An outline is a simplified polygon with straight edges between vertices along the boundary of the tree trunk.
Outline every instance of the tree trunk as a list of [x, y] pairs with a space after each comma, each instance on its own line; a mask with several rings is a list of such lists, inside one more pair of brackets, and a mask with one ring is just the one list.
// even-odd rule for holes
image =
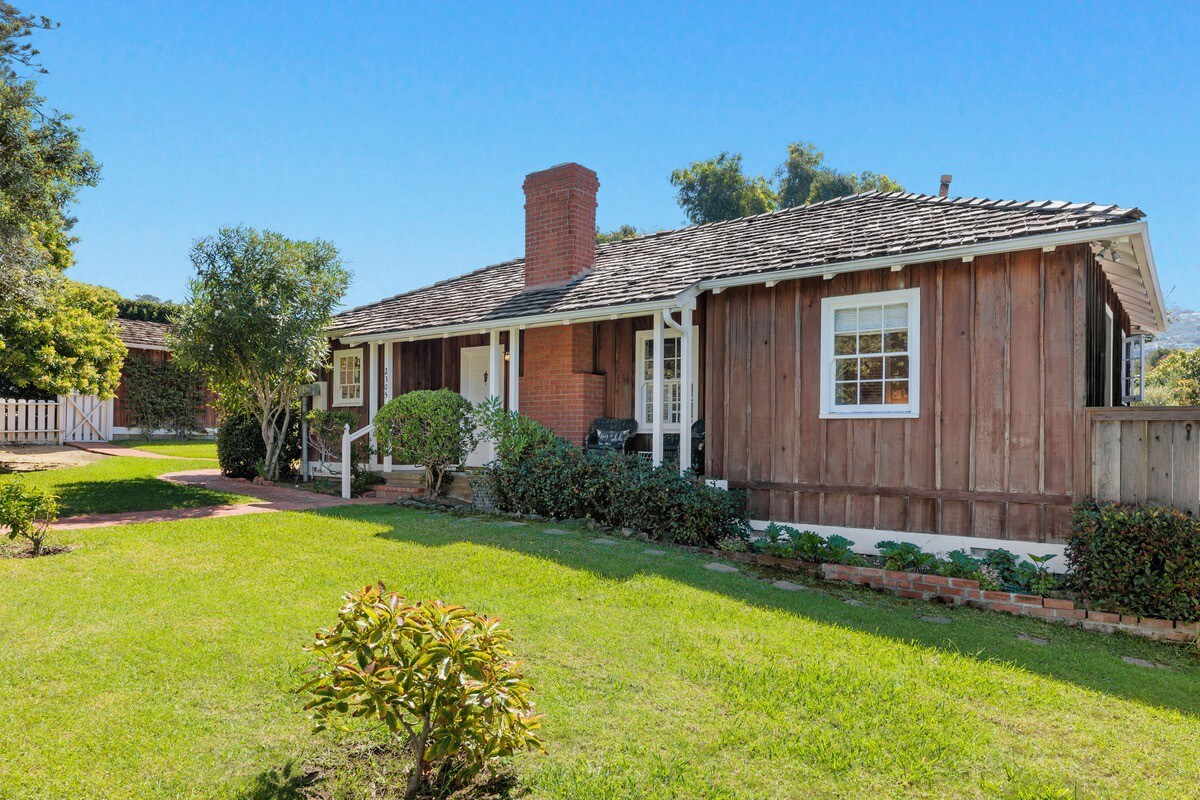
[[414, 765], [408, 779], [406, 791], [405, 800], [415, 800], [421, 787], [424, 773], [426, 745], [431, 726], [429, 714], [424, 715], [421, 733], [413, 743], [413, 749]]

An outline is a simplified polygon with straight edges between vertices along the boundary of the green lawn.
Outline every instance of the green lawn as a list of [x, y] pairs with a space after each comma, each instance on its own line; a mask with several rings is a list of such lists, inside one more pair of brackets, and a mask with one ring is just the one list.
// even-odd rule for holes
[[155, 440], [148, 441], [139, 438], [112, 442], [117, 445], [176, 458], [201, 459], [217, 459], [217, 454], [215, 440], [207, 439]]
[[[533, 798], [1050, 798], [1055, 797], [1174, 798], [1193, 796], [1200, 781], [1200, 665], [1183, 651], [1123, 637], [1107, 637], [969, 609], [947, 609], [844, 589], [786, 592], [743, 574], [725, 575], [705, 569], [706, 558], [676, 552], [651, 556], [639, 542], [596, 544], [585, 530], [562, 536], [543, 533], [541, 525], [511, 527], [385, 506], [110, 528], [73, 534], [74, 551], [42, 559], [0, 561], [0, 798], [281, 798], [295, 796], [261, 789], [271, 771], [331, 759], [331, 738], [312, 734], [295, 689], [309, 660], [300, 647], [334, 617], [341, 592], [379, 578], [411, 597], [438, 597], [505, 617], [537, 691], [549, 755], [518, 758], [519, 778]], [[372, 796], [343, 775], [333, 796]], [[1162, 662], [1167, 668], [1144, 669], [1121, 662], [1126, 655]], [[1019, 640], [1020, 631], [1047, 637], [1047, 647]], [[950, 625], [921, 621], [928, 614], [949, 616]]]
[[242, 496], [166, 482], [155, 477], [164, 473], [213, 468], [214, 464], [208, 461], [177, 459], [152, 459], [136, 457], [107, 457], [84, 466], [21, 473], [0, 477], [0, 481], [18, 481], [52, 490], [60, 495], [60, 515], [65, 517], [80, 514], [188, 508], [243, 502], [248, 499]]

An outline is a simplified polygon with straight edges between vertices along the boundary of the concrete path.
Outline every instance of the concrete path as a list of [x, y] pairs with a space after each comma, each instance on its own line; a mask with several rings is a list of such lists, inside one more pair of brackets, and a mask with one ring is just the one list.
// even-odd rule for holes
[[128, 456], [155, 459], [170, 459], [175, 457], [132, 448], [121, 447], [107, 442], [67, 442], [69, 446], [88, 452], [108, 456]]
[[163, 474], [160, 479], [222, 492], [250, 495], [246, 503], [221, 505], [196, 508], [125, 512], [86, 515], [61, 518], [53, 527], [57, 530], [78, 530], [126, 524], [199, 519], [267, 513], [279, 511], [304, 511], [346, 505], [387, 504], [389, 500], [377, 498], [361, 498], [346, 500], [338, 497], [282, 486], [255, 485], [244, 481], [226, 478], [215, 468]]

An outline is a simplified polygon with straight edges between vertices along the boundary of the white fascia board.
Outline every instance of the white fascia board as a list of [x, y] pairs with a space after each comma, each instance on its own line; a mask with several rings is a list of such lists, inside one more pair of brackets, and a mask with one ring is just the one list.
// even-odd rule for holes
[[342, 337], [342, 342], [348, 346], [368, 342], [405, 341], [484, 333], [494, 329], [503, 331], [515, 327], [539, 327], [578, 322], [589, 322], [607, 319], [647, 315], [661, 310], [679, 308], [680, 300], [676, 297], [666, 299], [618, 306], [595, 308], [520, 317], [510, 317], [492, 320], [407, 330], [384, 332]]
[[1138, 234], [1131, 236], [1131, 243], [1137, 256], [1138, 266], [1143, 278], [1143, 283], [1147, 290], [1146, 294], [1151, 303], [1157, 326], [1157, 330], [1147, 330], [1148, 333], [1162, 333], [1166, 331], [1165, 301], [1159, 280], [1150, 241], [1147, 222], [1140, 222], [1141, 230]]

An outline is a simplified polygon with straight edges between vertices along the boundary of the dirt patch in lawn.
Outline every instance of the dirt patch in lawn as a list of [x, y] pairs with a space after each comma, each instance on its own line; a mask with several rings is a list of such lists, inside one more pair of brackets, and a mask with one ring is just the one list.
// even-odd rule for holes
[[105, 457], [103, 455], [87, 452], [74, 447], [55, 445], [0, 445], [0, 473], [24, 472], [88, 465]]

